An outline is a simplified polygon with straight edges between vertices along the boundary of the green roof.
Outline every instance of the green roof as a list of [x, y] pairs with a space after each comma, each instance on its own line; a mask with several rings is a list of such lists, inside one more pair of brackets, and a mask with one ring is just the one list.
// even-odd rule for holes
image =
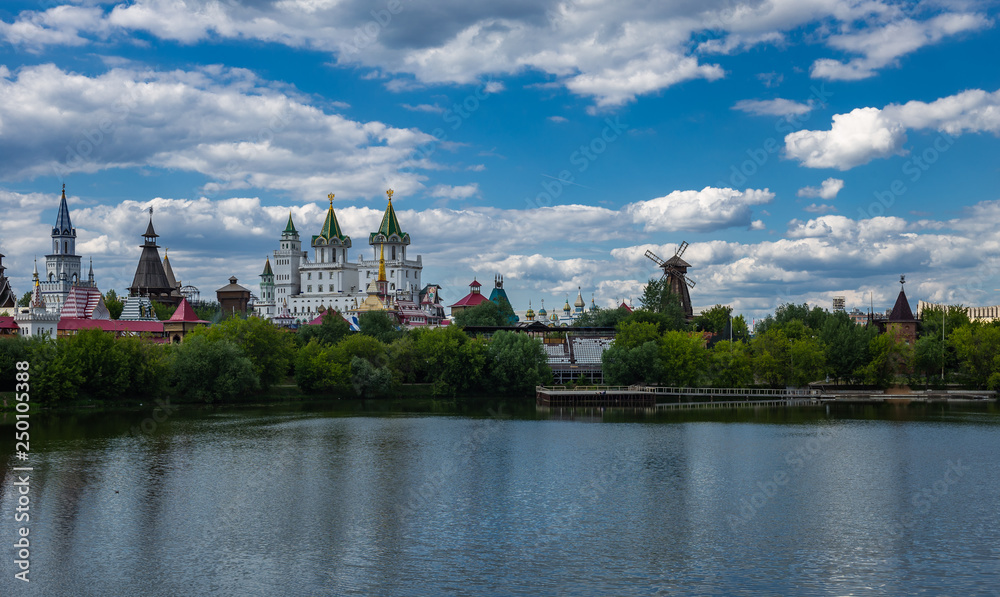
[[335, 212], [332, 205], [332, 199], [323, 228], [318, 236], [328, 242], [332, 239], [337, 238], [344, 243], [349, 238], [344, 235], [337, 220]]
[[261, 275], [264, 276], [273, 275], [273, 273], [269, 260], [269, 258], [267, 258], [264, 269]]
[[289, 233], [297, 233], [297, 232], [293, 224], [291, 211], [290, 210], [288, 221], [285, 230], [282, 232]]
[[370, 241], [379, 235], [383, 236], [387, 239], [394, 235], [408, 243], [408, 237], [407, 233], [403, 232], [400, 226], [397, 217], [390, 199], [378, 231], [371, 233], [370, 237]]

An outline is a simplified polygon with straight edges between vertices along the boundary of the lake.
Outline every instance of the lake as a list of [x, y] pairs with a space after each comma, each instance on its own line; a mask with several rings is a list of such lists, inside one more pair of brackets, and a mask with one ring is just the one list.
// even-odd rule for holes
[[913, 406], [691, 413], [654, 417], [602, 411], [486, 416], [354, 414], [301, 405], [235, 409], [185, 407], [168, 414], [150, 407], [131, 412], [33, 415], [30, 485], [30, 584], [15, 579], [17, 479], [12, 420], [8, 413], [0, 427], [0, 464], [3, 468], [0, 594], [153, 596], [214, 595], [939, 595], [1000, 595], [1000, 412], [993, 406], [967, 409]]

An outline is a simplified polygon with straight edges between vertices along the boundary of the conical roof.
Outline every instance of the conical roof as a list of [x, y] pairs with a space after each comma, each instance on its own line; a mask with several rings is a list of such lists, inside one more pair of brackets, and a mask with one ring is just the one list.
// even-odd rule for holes
[[912, 311], [909, 305], [908, 300], [903, 289], [901, 289], [894, 306], [887, 321], [890, 322], [906, 322], [915, 321]]
[[167, 254], [166, 250], [163, 259], [163, 267], [167, 282], [170, 287], [174, 288], [178, 286], [169, 261]]
[[174, 288], [168, 280], [163, 264], [158, 254], [158, 246], [155, 241], [156, 236], [150, 216], [150, 220], [144, 235], [146, 241], [142, 246], [142, 251], [132, 284], [129, 288], [131, 294], [135, 296], [155, 294], [169, 294]]
[[578, 296], [574, 304], [575, 307], [581, 308], [585, 307], [585, 303], [583, 298], [582, 295], [582, 289], [578, 289]]
[[144, 237], [155, 238], [159, 236], [155, 232], [152, 222], [151, 217], [150, 217], [148, 225], [146, 230], [143, 235]]
[[265, 264], [264, 269], [261, 275], [264, 276], [268, 276], [273, 275], [273, 272], [269, 261], [269, 257], [268, 257]]
[[73, 229], [68, 208], [65, 192], [65, 185], [63, 185], [62, 195], [60, 201], [57, 218], [53, 231], [53, 235], [65, 235], [70, 236], [74, 235]]
[[336, 238], [343, 242], [349, 241], [349, 237], [343, 234], [338, 222], [333, 205], [333, 200], [331, 197], [330, 203], [324, 225], [318, 237], [324, 239], [328, 244], [332, 239]]
[[186, 298], [183, 298], [174, 313], [169, 319], [169, 321], [182, 322], [193, 322], [206, 323], [208, 322], [200, 319]]
[[401, 229], [392, 204], [392, 196], [393, 192], [391, 189], [386, 193], [389, 197], [389, 201], [378, 230], [370, 234], [370, 243], [374, 244], [379, 236], [388, 239], [395, 237], [401, 240], [405, 244], [409, 244], [409, 235]]
[[292, 219], [292, 214], [289, 210], [289, 215], [286, 227], [283, 232], [292, 234], [297, 233], [297, 231], [294, 226]]

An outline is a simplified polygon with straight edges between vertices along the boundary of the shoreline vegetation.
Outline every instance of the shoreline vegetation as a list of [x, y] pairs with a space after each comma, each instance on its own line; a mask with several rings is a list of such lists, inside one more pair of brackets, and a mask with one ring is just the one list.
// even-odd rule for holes
[[[487, 338], [466, 334], [465, 326], [502, 326], [513, 320], [510, 307], [487, 302], [456, 315], [454, 325], [431, 329], [399, 330], [385, 312], [367, 312], [359, 318], [361, 332], [353, 332], [336, 312], [325, 313], [321, 324], [287, 330], [256, 317], [230, 317], [190, 332], [180, 344], [161, 344], [136, 336], [115, 337], [95, 328], [55, 339], [0, 337], [0, 410], [13, 410], [14, 363], [29, 361], [32, 409], [129, 407], [162, 398], [178, 404], [241, 404], [304, 401], [402, 401], [431, 408], [445, 404], [458, 407], [487, 399], [507, 399], [513, 404], [533, 404], [535, 386], [553, 384], [542, 339], [504, 329]], [[731, 308], [718, 305], [687, 322], [676, 297], [655, 280], [649, 281], [638, 309], [596, 309], [578, 318], [576, 326], [616, 328], [616, 338], [601, 358], [606, 384], [749, 388], [804, 387], [811, 383], [846, 384], [881, 389], [899, 385], [932, 389], [956, 387], [995, 390], [1000, 388], [1000, 323], [970, 322], [961, 308], [925, 310], [914, 344], [851, 321], [845, 313], [786, 303], [759, 323], [752, 338], [742, 317], [732, 317]], [[554, 328], [546, 337], [563, 337], [574, 328]], [[591, 385], [591, 380], [582, 376], [569, 385]]]

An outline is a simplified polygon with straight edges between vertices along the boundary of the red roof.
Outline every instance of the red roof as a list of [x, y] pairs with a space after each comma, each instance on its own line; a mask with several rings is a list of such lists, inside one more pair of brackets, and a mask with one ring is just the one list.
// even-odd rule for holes
[[61, 318], [57, 329], [67, 331], [77, 331], [83, 329], [99, 328], [105, 331], [121, 332], [162, 334], [164, 331], [163, 322], [157, 321], [108, 320], [100, 320], [77, 318]]
[[18, 330], [19, 327], [12, 316], [10, 317], [0, 317], [0, 329], [9, 329]]
[[169, 321], [196, 323], [208, 323], [208, 321], [199, 319], [193, 308], [189, 303], [186, 298], [182, 298], [181, 302], [178, 306], [174, 313], [169, 319]]
[[449, 307], [470, 307], [478, 305], [489, 300], [486, 296], [480, 293], [474, 292], [467, 295]]
[[475, 278], [471, 284], [470, 283], [470, 288], [473, 287], [481, 287], [481, 285]]
[[630, 314], [634, 310], [630, 307], [623, 301], [619, 307], [618, 306], [619, 309], [623, 308], [627, 310]]
[[328, 312], [336, 314], [344, 321], [348, 323], [341, 313], [335, 309], [332, 309], [321, 313], [315, 318], [304, 325], [321, 325], [323, 316]]

